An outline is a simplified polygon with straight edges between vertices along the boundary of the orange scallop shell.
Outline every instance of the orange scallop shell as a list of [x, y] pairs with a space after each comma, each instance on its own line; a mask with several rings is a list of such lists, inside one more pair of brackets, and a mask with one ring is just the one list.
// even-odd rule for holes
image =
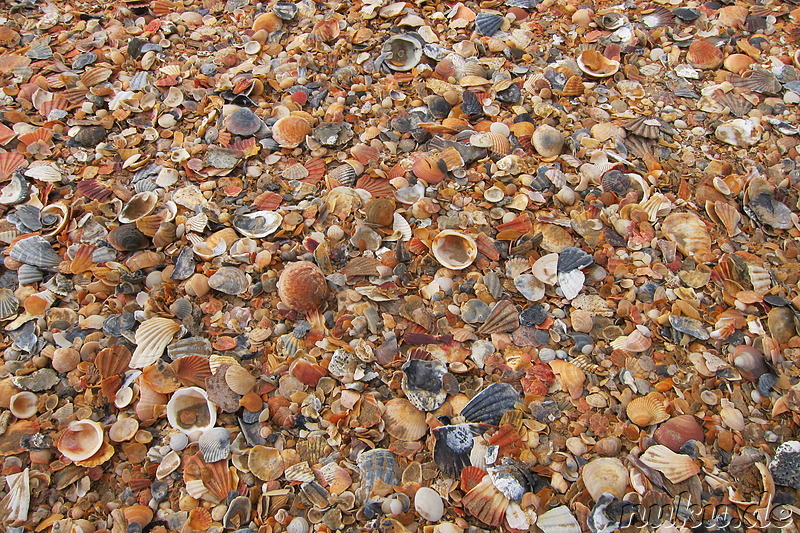
[[412, 164], [412, 171], [416, 177], [423, 180], [429, 184], [436, 184], [441, 182], [445, 176], [445, 172], [439, 167], [439, 160], [427, 156], [419, 159]]
[[25, 157], [21, 154], [17, 152], [4, 152], [0, 154], [0, 180], [5, 180], [9, 178], [15, 170], [25, 163]]
[[204, 387], [206, 379], [212, 377], [209, 361], [208, 359], [199, 355], [189, 355], [175, 360], [171, 363], [176, 375], [184, 386], [197, 386]]
[[723, 51], [705, 39], [699, 39], [692, 42], [687, 52], [687, 60], [692, 66], [706, 70], [718, 68], [723, 62]]
[[662, 397], [657, 393], [651, 393], [643, 397], [635, 398], [628, 403], [626, 410], [628, 417], [632, 422], [640, 427], [645, 427], [654, 424], [662, 422], [668, 419], [669, 415], [665, 409]]
[[128, 348], [120, 344], [116, 344], [102, 350], [97, 354], [94, 363], [102, 379], [120, 374], [127, 370], [131, 357], [131, 353]]
[[273, 139], [283, 148], [294, 148], [304, 142], [307, 135], [311, 134], [311, 125], [304, 119], [297, 116], [290, 115], [280, 119], [273, 125], [272, 130]]

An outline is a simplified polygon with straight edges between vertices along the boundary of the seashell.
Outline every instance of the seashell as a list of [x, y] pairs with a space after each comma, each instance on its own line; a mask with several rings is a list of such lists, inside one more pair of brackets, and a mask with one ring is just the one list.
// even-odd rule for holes
[[5, 287], [0, 289], [0, 320], [4, 320], [16, 314], [19, 307], [19, 302], [14, 295], [13, 291]]
[[131, 352], [124, 346], [120, 344], [115, 344], [98, 352], [95, 358], [94, 364], [98, 372], [103, 379], [116, 375], [124, 373], [129, 368], [129, 364], [131, 357]]
[[13, 244], [10, 250], [9, 256], [13, 259], [22, 263], [35, 266], [45, 270], [54, 270], [61, 262], [61, 258], [52, 248], [49, 242], [39, 236], [34, 236], [22, 239]]
[[294, 482], [308, 483], [316, 481], [316, 477], [308, 462], [303, 461], [289, 466], [285, 469], [284, 476], [287, 481]]
[[512, 386], [506, 383], [493, 383], [473, 397], [462, 409], [460, 414], [468, 421], [474, 423], [483, 423], [497, 425], [505, 412], [513, 408], [515, 404], [519, 402], [521, 397], [519, 392]]
[[625, 495], [628, 484], [628, 470], [618, 458], [605, 457], [593, 459], [583, 467], [581, 474], [581, 478], [586, 488], [593, 500], [597, 501], [603, 493], [609, 493], [620, 500]]
[[162, 356], [165, 348], [171, 341], [175, 333], [179, 331], [181, 326], [172, 320], [160, 317], [154, 317], [147, 320], [140, 325], [135, 334], [136, 348], [132, 356], [130, 363], [130, 368], [143, 368], [152, 364]]
[[585, 85], [582, 78], [580, 76], [574, 75], [567, 79], [561, 92], [563, 96], [570, 97], [575, 97], [583, 95], [585, 89]]
[[117, 250], [122, 251], [134, 251], [146, 248], [150, 245], [150, 240], [137, 228], [135, 224], [123, 224], [113, 229], [108, 233], [107, 240], [109, 244]]
[[558, 156], [562, 151], [564, 144], [564, 137], [562, 133], [554, 127], [547, 125], [541, 125], [537, 127], [532, 136], [532, 142], [535, 149], [540, 156], [547, 158]]
[[20, 472], [14, 473], [9, 473], [5, 475], [5, 481], [8, 486], [8, 490], [4, 497], [0, 502], [3, 511], [0, 514], [4, 524], [8, 522], [9, 526], [8, 531], [18, 530], [18, 528], [10, 527], [10, 524], [19, 523], [23, 523], [27, 521], [30, 507], [31, 491], [31, 481], [28, 467]]
[[416, 177], [431, 185], [439, 183], [443, 180], [446, 175], [446, 171], [440, 167], [445, 166], [445, 162], [440, 166], [439, 162], [441, 161], [428, 156], [416, 160], [412, 166], [412, 171]]
[[491, 37], [500, 30], [504, 20], [503, 16], [497, 13], [480, 12], [476, 15], [474, 23], [475, 23], [475, 28], [478, 33], [484, 36]]
[[29, 198], [30, 194], [30, 186], [24, 178], [18, 173], [16, 173], [11, 176], [10, 183], [0, 190], [0, 204], [5, 205], [15, 205], [23, 202]]
[[361, 502], [366, 501], [370, 496], [375, 485], [379, 480], [386, 484], [393, 486], [398, 484], [400, 480], [400, 470], [398, 465], [396, 456], [391, 451], [384, 449], [377, 448], [362, 452], [358, 457], [356, 461], [358, 466], [361, 479], [361, 486], [356, 494]]
[[2, 152], [0, 155], [0, 181], [4, 181], [13, 175], [15, 170], [26, 163], [25, 157], [18, 152]]
[[372, 225], [385, 227], [390, 225], [394, 222], [395, 206], [394, 200], [390, 198], [374, 198], [367, 201], [364, 206], [365, 218], [365, 222]]
[[277, 284], [279, 297], [284, 305], [296, 311], [307, 312], [321, 307], [327, 296], [327, 282], [321, 269], [313, 263], [306, 261], [298, 261], [286, 265], [281, 273]]
[[[731, 353], [731, 362], [740, 372], [742, 376], [749, 381], [757, 383], [760, 377], [764, 374], [768, 373], [769, 369], [762, 353], [751, 346], [745, 345], [738, 345]], [[782, 308], [774, 308], [773, 310], [778, 309]], [[790, 336], [794, 335], [793, 331]]]
[[576, 365], [565, 361], [555, 360], [549, 363], [551, 368], [558, 378], [563, 389], [569, 392], [572, 399], [577, 399], [581, 397], [586, 376], [584, 371]]
[[291, 2], [277, 2], [273, 7], [273, 11], [277, 16], [283, 20], [289, 21], [293, 19], [299, 11], [299, 7], [295, 3]]
[[225, 375], [225, 379], [227, 384], [235, 393], [243, 396], [252, 391], [256, 384], [256, 379], [251, 373], [241, 366], [237, 365], [232, 365], [227, 368]]
[[249, 287], [250, 283], [243, 271], [235, 267], [222, 267], [209, 277], [208, 284], [213, 289], [227, 294], [236, 295], [244, 293]]
[[278, 120], [272, 127], [272, 136], [281, 148], [295, 148], [305, 141], [307, 135], [311, 134], [311, 126], [305, 119], [298, 116], [290, 115]]
[[112, 442], [122, 442], [132, 440], [139, 429], [139, 422], [134, 418], [120, 416], [109, 429], [109, 437]]
[[204, 432], [214, 427], [216, 420], [216, 407], [209, 399], [205, 391], [198, 387], [187, 387], [175, 391], [167, 404], [167, 416], [169, 424], [174, 428], [188, 434], [197, 431]]
[[505, 156], [511, 153], [511, 143], [507, 137], [490, 131], [488, 132], [481, 132], [474, 134], [470, 137], [470, 143], [474, 146], [486, 148], [494, 155]]
[[481, 335], [490, 335], [496, 333], [500, 333], [511, 332], [519, 328], [519, 313], [515, 305], [511, 302], [507, 300], [501, 300], [494, 306], [489, 314], [477, 330], [477, 333]]
[[422, 487], [415, 492], [414, 501], [414, 506], [418, 515], [429, 522], [439, 522], [444, 514], [444, 504], [440, 495], [434, 490], [428, 487]]
[[700, 472], [701, 468], [690, 456], [676, 453], [665, 446], [657, 444], [648, 448], [639, 458], [641, 462], [663, 474], [673, 483], [680, 483], [692, 477]]
[[384, 42], [382, 49], [382, 55], [385, 56], [384, 64], [390, 69], [396, 71], [406, 71], [410, 70], [418, 64], [422, 58], [424, 41], [415, 33], [392, 36]]
[[336, 167], [328, 173], [328, 179], [333, 180], [339, 184], [349, 187], [354, 184], [356, 179], [364, 172], [364, 166], [356, 160], [346, 160], [343, 164]]
[[690, 415], [679, 415], [668, 420], [659, 426], [652, 435], [657, 444], [666, 446], [674, 452], [678, 452], [684, 444], [690, 440], [694, 440], [703, 443], [705, 435], [702, 427], [694, 416]]
[[257, 212], [237, 215], [233, 217], [232, 222], [233, 227], [243, 236], [258, 239], [266, 237], [278, 230], [282, 224], [283, 218], [279, 213], [272, 211], [255, 211]]
[[148, 525], [152, 521], [154, 514], [152, 510], [145, 505], [134, 505], [122, 509], [122, 513], [128, 524], [137, 523], [138, 525], [143, 527]]
[[535, 525], [544, 533], [581, 533], [582, 529], [578, 521], [566, 505], [562, 505], [551, 509], [539, 515]]
[[724, 92], [719, 91], [714, 94], [714, 99], [729, 110], [731, 114], [736, 117], [741, 118], [745, 116], [753, 109], [753, 105], [747, 100], [740, 95], [733, 92], [724, 93]]
[[20, 285], [26, 285], [39, 282], [44, 278], [44, 272], [35, 266], [23, 264], [17, 271], [18, 281]]
[[251, 473], [259, 479], [263, 481], [273, 481], [278, 479], [283, 473], [285, 469], [284, 461], [278, 449], [258, 445], [253, 447], [248, 454], [248, 467]]
[[577, 63], [580, 70], [592, 77], [604, 78], [612, 76], [617, 73], [620, 67], [620, 62], [607, 58], [597, 50], [592, 49], [588, 49], [581, 52], [577, 59]]
[[339, 37], [340, 33], [339, 20], [332, 18], [328, 18], [316, 22], [309, 36], [312, 41], [331, 42], [335, 40]]
[[[441, 471], [450, 477], [463, 479], [463, 473], [465, 469], [472, 468], [470, 456], [473, 450], [476, 427], [471, 424], [442, 425], [431, 430], [435, 437], [434, 452], [434, 460]], [[486, 472], [481, 471], [481, 479]], [[477, 479], [475, 484], [481, 480]]]
[[225, 118], [225, 128], [231, 133], [235, 135], [246, 136], [252, 135], [259, 131], [264, 125], [263, 121], [251, 110], [245, 107], [241, 107]]
[[252, 507], [250, 499], [245, 496], [237, 496], [231, 501], [223, 518], [222, 522], [224, 527], [235, 530], [249, 523], [251, 515]]
[[145, 191], [134, 195], [123, 206], [118, 215], [118, 220], [124, 224], [134, 222], [151, 213], [155, 207], [159, 197], [153, 191]]
[[395, 438], [407, 441], [416, 441], [422, 438], [426, 434], [428, 427], [425, 418], [425, 414], [411, 404], [408, 400], [401, 398], [395, 398], [385, 403], [385, 410], [382, 417], [386, 427], [386, 431]]
[[675, 330], [692, 336], [701, 340], [707, 340], [710, 336], [710, 334], [700, 321], [687, 317], [682, 316], [670, 315], [669, 320], [670, 324]]
[[550, 285], [555, 285], [557, 281], [558, 266], [559, 260], [559, 254], [555, 253], [550, 253], [539, 258], [532, 266], [532, 273], [534, 277], [543, 283]]
[[457, 231], [451, 230], [443, 230], [436, 235], [431, 244], [431, 250], [439, 263], [446, 268], [453, 270], [462, 270], [474, 262], [477, 257], [477, 246], [473, 238]]
[[667, 216], [662, 223], [661, 228], [666, 238], [675, 243], [679, 251], [687, 257], [693, 257], [702, 262], [710, 258], [711, 237], [702, 220], [693, 213], [687, 212], [685, 213], [673, 213]]
[[58, 440], [57, 447], [60, 452], [71, 461], [76, 462], [87, 460], [97, 453], [101, 448], [103, 444], [103, 428], [99, 423], [88, 419], [74, 421], [69, 424]]
[[558, 255], [557, 269], [559, 273], [565, 272], [569, 272], [573, 270], [586, 268], [594, 263], [594, 259], [590, 254], [580, 248], [572, 247], [566, 247]]
[[724, 54], [722, 50], [705, 39], [697, 39], [691, 43], [688, 49], [686, 57], [688, 63], [697, 68], [705, 70], [711, 70], [720, 67], [723, 63]]
[[198, 440], [198, 446], [203, 458], [206, 462], [211, 463], [227, 459], [231, 452], [230, 443], [230, 432], [227, 428], [215, 427], [202, 432]]
[[444, 404], [447, 394], [443, 387], [443, 376], [448, 372], [444, 363], [433, 360], [425, 361], [418, 359], [410, 359], [402, 367], [404, 373], [401, 384], [402, 389], [410, 403], [419, 410], [428, 412], [436, 410]]
[[19, 419], [25, 419], [33, 417], [37, 411], [37, 396], [32, 392], [25, 391], [12, 395], [9, 401], [9, 409], [12, 415]]
[[499, 527], [503, 521], [509, 501], [495, 486], [492, 482], [489, 476], [485, 476], [482, 481], [465, 494], [461, 501], [464, 508], [473, 516], [477, 518], [490, 527]]
[[747, 206], [749, 209], [748, 215], [753, 216], [761, 223], [776, 229], [789, 229], [793, 226], [791, 220], [791, 210], [783, 203], [777, 200], [770, 193], [762, 192], [755, 199], [751, 199]]
[[626, 410], [629, 419], [635, 424], [641, 427], [645, 427], [652, 424], [656, 424], [664, 421], [668, 419], [670, 415], [666, 412], [663, 399], [659, 393], [651, 393], [643, 397], [635, 398], [628, 403]]
[[611, 342], [611, 346], [615, 349], [623, 350], [627, 352], [636, 353], [640, 353], [649, 350], [652, 345], [652, 340], [648, 337], [638, 330], [634, 330], [632, 333], [626, 336], [619, 336]]

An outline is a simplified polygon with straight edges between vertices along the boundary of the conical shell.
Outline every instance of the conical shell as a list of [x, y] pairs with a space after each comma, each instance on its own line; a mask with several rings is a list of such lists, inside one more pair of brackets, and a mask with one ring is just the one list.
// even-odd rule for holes
[[443, 230], [436, 235], [431, 244], [431, 249], [436, 259], [443, 266], [452, 270], [463, 270], [473, 263], [477, 257], [477, 246], [473, 238], [460, 232], [453, 230]]
[[701, 471], [700, 466], [690, 456], [676, 453], [671, 450], [667, 447], [662, 445], [655, 445], [648, 448], [639, 458], [644, 464], [662, 473], [673, 483], [680, 483], [692, 477]]
[[82, 461], [88, 459], [98, 452], [103, 444], [103, 430], [101, 425], [97, 422], [86, 419], [71, 422], [59, 439], [57, 446], [59, 451], [66, 457], [74, 462]]
[[641, 427], [645, 427], [652, 424], [656, 424], [668, 419], [669, 415], [664, 406], [663, 398], [657, 393], [651, 393], [643, 397], [635, 398], [628, 403], [626, 410], [629, 419], [635, 424]]
[[122, 251], [134, 251], [146, 248], [150, 245], [150, 239], [138, 229], [135, 224], [123, 224], [109, 231], [107, 238], [109, 244], [117, 250]]
[[596, 502], [603, 493], [609, 492], [617, 498], [620, 499], [625, 495], [628, 484], [628, 471], [620, 459], [608, 457], [610, 458], [595, 458], [584, 466], [581, 476], [585, 487]]
[[520, 401], [521, 397], [520, 393], [511, 385], [506, 383], [493, 383], [473, 397], [461, 410], [461, 414], [467, 421], [475, 423], [484, 423], [497, 425], [504, 414], [511, 409]]
[[167, 345], [172, 341], [173, 337], [180, 329], [180, 324], [170, 319], [159, 317], [155, 317], [147, 320], [140, 325], [135, 334], [135, 339], [137, 346], [132, 356], [130, 364], [130, 368], [143, 368], [153, 363], [162, 356]]
[[250, 283], [247, 277], [243, 271], [235, 267], [223, 266], [209, 277], [208, 283], [210, 288], [226, 294], [237, 295], [244, 293], [249, 288]]
[[408, 400], [401, 398], [394, 398], [385, 404], [386, 409], [382, 416], [388, 433], [398, 439], [408, 441], [416, 441], [422, 438], [427, 431], [428, 427], [426, 421], [425, 413], [412, 405]]
[[202, 454], [205, 461], [210, 463], [226, 459], [230, 454], [230, 432], [227, 428], [217, 427], [204, 431], [198, 440], [198, 445], [199, 449]]
[[167, 404], [167, 416], [170, 426], [187, 434], [196, 431], [204, 432], [214, 427], [216, 420], [216, 407], [209, 399], [205, 391], [198, 387], [189, 387], [175, 391]]

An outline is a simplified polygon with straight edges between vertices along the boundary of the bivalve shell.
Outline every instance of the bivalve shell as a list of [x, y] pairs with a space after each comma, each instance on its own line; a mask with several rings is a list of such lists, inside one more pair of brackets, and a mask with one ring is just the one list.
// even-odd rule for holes
[[646, 396], [633, 399], [628, 404], [626, 408], [626, 412], [630, 420], [637, 425], [641, 427], [645, 427], [652, 424], [656, 424], [668, 419], [669, 415], [666, 411], [663, 400], [658, 393], [651, 393]]
[[592, 49], [586, 49], [577, 57], [577, 62], [579, 69], [590, 76], [601, 78], [613, 76], [620, 69], [620, 62], [606, 58], [603, 54], [596, 50]]
[[297, 116], [289, 115], [278, 120], [272, 127], [272, 134], [273, 138], [281, 148], [294, 148], [300, 145], [312, 131], [310, 125], [304, 118]]
[[676, 453], [665, 446], [657, 444], [648, 448], [640, 457], [642, 463], [662, 473], [673, 483], [679, 483], [692, 477], [701, 471], [700, 467], [690, 456]]
[[460, 232], [453, 230], [443, 230], [433, 239], [431, 247], [434, 256], [441, 265], [452, 270], [463, 270], [473, 263], [477, 257], [477, 246], [473, 238]]
[[596, 502], [601, 495], [607, 492], [620, 499], [625, 495], [628, 484], [628, 471], [620, 459], [608, 457], [609, 458], [595, 458], [584, 466], [581, 476], [585, 486], [589, 493]]
[[210, 463], [220, 461], [226, 459], [230, 454], [230, 432], [227, 428], [216, 427], [203, 432], [198, 441], [198, 445], [205, 461]]
[[19, 419], [25, 419], [33, 417], [37, 411], [37, 395], [29, 391], [24, 391], [13, 395], [9, 401], [9, 409], [14, 416]]
[[277, 284], [279, 297], [286, 306], [297, 311], [307, 312], [321, 307], [327, 296], [327, 282], [324, 274], [318, 266], [308, 261], [298, 261], [288, 264], [282, 271]]
[[64, 456], [74, 462], [84, 461], [90, 458], [98, 452], [103, 444], [103, 428], [99, 423], [88, 419], [72, 421], [58, 440], [57, 448]]
[[216, 407], [209, 399], [205, 391], [198, 387], [188, 387], [175, 391], [167, 404], [167, 417], [170, 425], [174, 428], [188, 434], [197, 431], [203, 432], [214, 427], [216, 420]]
[[131, 223], [136, 221], [151, 213], [157, 204], [158, 199], [158, 195], [151, 191], [144, 191], [134, 195], [131, 199], [126, 202], [121, 209], [118, 216], [118, 220], [124, 224]]

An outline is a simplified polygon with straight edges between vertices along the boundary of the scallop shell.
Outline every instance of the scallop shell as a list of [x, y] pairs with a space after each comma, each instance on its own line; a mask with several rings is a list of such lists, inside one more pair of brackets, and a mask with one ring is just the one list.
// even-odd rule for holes
[[491, 37], [500, 30], [504, 20], [503, 16], [497, 13], [480, 12], [476, 15], [474, 23], [475, 23], [475, 28], [478, 33], [484, 36]]
[[585, 85], [582, 78], [580, 76], [575, 75], [573, 76], [569, 77], [562, 90], [562, 95], [569, 97], [575, 97], [580, 96], [584, 93], [585, 89]]
[[9, 178], [13, 174], [16, 169], [25, 164], [26, 161], [24, 156], [18, 152], [2, 152], [0, 155], [0, 181], [3, 181]]
[[581, 533], [582, 531], [580, 524], [567, 506], [563, 505], [549, 510], [539, 515], [535, 525], [545, 533]]
[[385, 404], [386, 409], [382, 416], [388, 433], [398, 439], [408, 441], [416, 441], [422, 438], [426, 434], [428, 427], [425, 418], [424, 412], [413, 406], [408, 400], [401, 398], [394, 398]]
[[620, 459], [608, 457], [609, 458], [595, 458], [584, 466], [581, 476], [583, 482], [587, 490], [594, 500], [597, 501], [601, 495], [607, 492], [620, 499], [625, 495], [628, 484], [628, 471]]
[[638, 330], [634, 330], [630, 335], [617, 337], [610, 344], [614, 349], [623, 350], [632, 353], [640, 353], [649, 350], [652, 345], [652, 340], [648, 337]]
[[310, 135], [312, 130], [310, 125], [304, 118], [292, 115], [289, 115], [278, 120], [272, 127], [272, 136], [281, 148], [295, 148], [305, 141], [306, 136]]
[[231, 452], [230, 441], [230, 432], [227, 428], [215, 427], [203, 432], [198, 441], [198, 446], [204, 460], [209, 463], [223, 460], [228, 458]]
[[14, 295], [13, 291], [5, 287], [0, 289], [0, 320], [6, 319], [16, 314], [19, 307], [19, 302]]
[[509, 501], [495, 486], [492, 482], [489, 476], [485, 476], [481, 482], [479, 483], [463, 496], [461, 502], [464, 508], [473, 516], [477, 518], [490, 527], [499, 527], [503, 521]]
[[386, 484], [393, 486], [398, 484], [400, 480], [400, 471], [395, 454], [388, 450], [384, 449], [373, 449], [362, 452], [357, 459], [357, 463], [361, 479], [361, 486], [358, 491], [357, 494], [362, 502], [368, 499], [376, 482], [379, 480]]
[[519, 327], [519, 313], [515, 305], [511, 302], [507, 300], [500, 300], [492, 309], [489, 315], [478, 328], [477, 333], [481, 335], [490, 335], [496, 333], [512, 332]]
[[144, 382], [140, 382], [139, 391], [140, 389], [139, 399], [136, 405], [135, 410], [136, 415], [141, 421], [146, 422], [151, 421], [162, 415], [167, 401], [167, 396], [155, 391]]
[[620, 67], [620, 62], [605, 57], [599, 51], [592, 49], [586, 49], [577, 57], [577, 64], [581, 71], [593, 77], [603, 78], [612, 76], [617, 73]]
[[9, 409], [14, 416], [18, 419], [25, 419], [30, 418], [36, 414], [37, 408], [37, 397], [33, 392], [25, 391], [12, 395], [9, 401]]
[[[457, 424], [440, 426], [431, 430], [435, 437], [434, 452], [434, 460], [439, 469], [445, 474], [454, 478], [464, 480], [464, 470], [472, 468], [470, 456], [474, 446], [474, 426], [467, 424]], [[478, 478], [469, 488], [477, 484], [481, 480]], [[481, 471], [481, 479], [486, 472]], [[470, 470], [467, 474], [474, 473], [474, 471]]]
[[443, 230], [436, 235], [432, 242], [431, 247], [433, 254], [439, 263], [443, 266], [452, 270], [463, 270], [473, 263], [477, 257], [477, 246], [473, 238], [460, 232], [452, 230]]
[[287, 467], [284, 472], [284, 476], [287, 481], [292, 482], [308, 483], [316, 481], [316, 477], [312, 469], [306, 461], [302, 461]]
[[343, 164], [336, 167], [329, 172], [327, 177], [341, 185], [347, 186], [348, 187], [353, 185], [355, 181], [364, 171], [364, 166], [356, 160], [346, 160]]
[[474, 396], [462, 409], [460, 414], [468, 421], [474, 423], [483, 423], [497, 425], [505, 413], [514, 407], [514, 405], [520, 401], [521, 397], [520, 393], [511, 385], [506, 383], [493, 383]]
[[72, 421], [62, 434], [58, 441], [57, 446], [58, 450], [66, 457], [74, 462], [84, 461], [90, 458], [100, 450], [103, 444], [103, 428], [99, 423], [88, 419]]
[[129, 364], [131, 357], [131, 353], [128, 348], [121, 344], [115, 344], [98, 352], [95, 358], [94, 364], [98, 372], [103, 379], [116, 375], [124, 373], [129, 368]]
[[572, 399], [577, 399], [581, 397], [583, 391], [583, 387], [586, 377], [585, 372], [577, 366], [569, 362], [558, 360], [550, 361], [550, 366], [559, 379], [563, 389], [569, 392]]
[[234, 135], [247, 136], [253, 135], [263, 127], [264, 123], [253, 111], [245, 107], [241, 107], [229, 115], [225, 120], [225, 126], [228, 131]]
[[37, 267], [31, 265], [23, 264], [17, 271], [18, 281], [20, 285], [26, 285], [39, 282], [44, 278], [44, 273]]
[[9, 254], [11, 258], [22, 263], [36, 266], [45, 270], [54, 270], [61, 262], [61, 258], [52, 248], [49, 242], [39, 236], [34, 236], [22, 239], [13, 244]]
[[723, 51], [719, 48], [708, 41], [704, 39], [697, 39], [690, 44], [686, 58], [689, 64], [697, 68], [708, 70], [715, 69], [722, 65], [724, 57]]
[[416, 177], [431, 185], [439, 183], [443, 180], [446, 175], [445, 170], [441, 167], [446, 165], [443, 162], [440, 167], [439, 160], [432, 157], [426, 156], [418, 159], [412, 164], [412, 171]]
[[130, 223], [134, 222], [151, 213], [157, 204], [158, 199], [158, 195], [151, 191], [145, 191], [136, 194], [127, 201], [119, 211], [118, 220], [124, 224]]
[[393, 36], [386, 40], [382, 48], [383, 55], [385, 56], [384, 65], [392, 70], [401, 72], [410, 70], [418, 64], [422, 58], [424, 41], [418, 34], [410, 33], [411, 34], [397, 35]]
[[641, 462], [665, 475], [672, 483], [680, 483], [692, 477], [701, 471], [700, 467], [690, 456], [676, 453], [665, 446], [658, 444], [649, 447], [639, 458]]
[[662, 422], [668, 419], [669, 415], [664, 406], [663, 398], [657, 393], [651, 393], [643, 397], [635, 398], [628, 403], [626, 410], [629, 419], [635, 424], [641, 427], [644, 427]]
[[700, 261], [704, 261], [710, 255], [711, 239], [709, 232], [702, 220], [695, 213], [686, 212], [684, 213], [673, 213], [667, 216], [662, 223], [661, 228], [666, 238], [675, 243], [679, 251], [687, 257], [693, 257]]
[[214, 427], [216, 420], [216, 407], [209, 399], [205, 391], [198, 387], [190, 387], [176, 390], [167, 404], [167, 416], [169, 424], [174, 428], [188, 434], [197, 431], [204, 432]]
[[299, 261], [288, 264], [282, 271], [277, 284], [279, 297], [285, 306], [295, 310], [305, 312], [320, 308], [323, 304], [327, 296], [327, 282], [324, 274], [318, 266], [308, 261]]
[[135, 334], [136, 348], [132, 356], [130, 364], [130, 368], [143, 368], [157, 361], [163, 354], [165, 348], [172, 341], [173, 337], [180, 329], [181, 325], [170, 319], [159, 317], [154, 317], [147, 320], [140, 325]]
[[240, 365], [230, 365], [226, 371], [225, 376], [225, 381], [232, 391], [242, 396], [252, 391], [256, 384], [256, 378], [252, 376], [252, 374]]
[[447, 394], [443, 388], [443, 376], [447, 373], [447, 369], [443, 362], [433, 360], [427, 361], [416, 359], [410, 359], [402, 367], [404, 372], [401, 384], [404, 393], [413, 406], [422, 411], [434, 411], [444, 404]]
[[252, 448], [248, 455], [248, 467], [251, 473], [259, 479], [263, 481], [273, 481], [279, 479], [284, 472], [285, 468], [285, 463], [278, 449], [257, 445]]
[[243, 236], [258, 239], [266, 237], [278, 230], [282, 224], [283, 218], [279, 213], [272, 211], [257, 211], [250, 213], [237, 215], [233, 217], [232, 222], [233, 227]]

